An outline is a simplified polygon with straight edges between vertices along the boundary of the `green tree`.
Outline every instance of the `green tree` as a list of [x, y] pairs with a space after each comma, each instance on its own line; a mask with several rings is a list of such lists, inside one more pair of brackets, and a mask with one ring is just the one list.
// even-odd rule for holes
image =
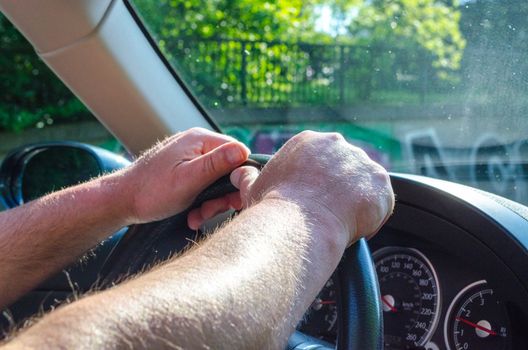
[[373, 1], [362, 1], [358, 6], [357, 14], [350, 25], [350, 31], [353, 37], [360, 41], [373, 45], [390, 43], [396, 48], [411, 50], [420, 48], [434, 56], [433, 65], [442, 78], [446, 78], [446, 73], [459, 69], [464, 47], [466, 43], [460, 31], [460, 13], [457, 0], [448, 3], [436, 0], [375, 0]]
[[160, 39], [160, 46], [164, 44], [164, 39], [183, 37], [206, 38], [220, 38], [269, 41], [278, 40], [297, 40], [307, 33], [313, 32], [313, 20], [312, 13], [314, 2], [298, 0], [270, 0], [266, 1], [258, 0], [218, 0], [208, 1], [186, 0], [163, 0], [159, 1], [145, 0], [135, 0], [134, 4], [152, 31]]
[[[134, 3], [164, 53], [203, 102], [211, 107], [226, 105], [251, 103], [261, 106], [298, 103], [327, 104], [342, 98], [336, 91], [340, 79], [359, 91], [357, 98], [362, 101], [370, 98], [372, 89], [395, 89], [398, 82], [395, 71], [403, 77], [413, 75], [406, 73], [419, 71], [417, 54], [426, 51], [431, 57], [427, 62], [437, 81], [444, 79], [459, 68], [465, 42], [459, 30], [460, 13], [456, 2], [427, 0], [266, 0], [215, 0], [209, 1], [187, 0], [135, 0]], [[36, 126], [40, 127], [57, 122], [90, 118], [90, 114], [35, 54], [31, 46], [5, 18], [0, 15], [0, 129], [18, 130]], [[317, 9], [330, 8], [337, 27], [347, 27], [348, 33], [317, 31]], [[361, 47], [384, 47], [384, 54], [375, 54]], [[336, 43], [354, 46], [341, 51]], [[302, 100], [292, 100], [292, 94], [295, 90]], [[396, 48], [405, 50], [406, 54], [397, 53]], [[482, 20], [475, 14], [475, 21]]]
[[58, 121], [74, 120], [91, 118], [90, 114], [86, 109], [38, 57], [32, 47], [4, 16], [0, 14], [0, 129], [18, 131], [30, 127], [43, 127]]
[[[406, 83], [409, 88], [418, 89], [420, 79], [447, 80], [452, 83], [453, 73], [459, 68], [465, 42], [459, 30], [460, 14], [455, 4], [430, 0], [314, 0], [310, 1], [260, 0], [219, 0], [206, 2], [194, 0], [167, 0], [163, 1], [135, 0], [135, 4], [157, 40], [159, 46], [200, 99], [211, 107], [240, 103], [275, 104], [279, 103], [291, 104], [296, 102], [287, 96], [301, 83], [306, 86], [305, 102], [329, 103], [343, 99], [335, 91], [339, 74], [356, 90], [359, 101], [369, 99], [373, 89], [394, 89], [398, 83], [396, 73], [403, 77], [412, 76], [415, 83]], [[333, 32], [318, 31], [316, 27], [318, 9], [329, 8], [337, 29]], [[358, 47], [341, 51], [335, 47], [322, 48], [308, 45], [296, 45], [300, 42], [317, 44], [346, 44]], [[346, 25], [349, 32], [343, 36], [341, 28]]]

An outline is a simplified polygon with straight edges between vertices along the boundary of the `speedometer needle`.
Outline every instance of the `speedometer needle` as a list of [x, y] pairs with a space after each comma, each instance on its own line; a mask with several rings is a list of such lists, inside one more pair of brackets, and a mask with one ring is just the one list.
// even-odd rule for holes
[[397, 312], [397, 309], [392, 305], [391, 304], [386, 298], [387, 297], [383, 296], [381, 298], [383, 303], [389, 308], [391, 312]]
[[458, 317], [457, 315], [456, 320], [457, 320], [466, 324], [476, 329], [478, 329], [496, 337], [497, 333], [490, 329], [484, 327], [480, 325], [474, 323], [461, 317]]

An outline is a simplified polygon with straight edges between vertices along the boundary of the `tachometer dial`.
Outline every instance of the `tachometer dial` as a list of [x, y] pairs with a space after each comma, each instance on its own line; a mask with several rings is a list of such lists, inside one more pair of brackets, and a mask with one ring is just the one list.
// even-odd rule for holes
[[427, 343], [438, 322], [440, 302], [440, 294], [436, 274], [430, 262], [422, 253], [415, 249], [398, 247], [389, 247], [378, 250], [374, 255], [375, 264], [380, 286], [384, 316], [385, 349], [412, 349]]
[[328, 280], [324, 287], [305, 314], [299, 326], [299, 330], [307, 334], [332, 343], [336, 343], [337, 333], [337, 316], [336, 293], [334, 281], [333, 277]]
[[448, 310], [448, 316], [444, 325], [444, 331], [445, 339], [448, 349], [453, 350], [471, 350], [473, 349], [484, 350], [490, 349], [497, 350], [505, 349], [509, 341], [509, 328], [507, 315], [503, 305], [497, 297], [492, 289], [488, 287], [486, 281], [482, 280], [471, 284], [466, 287], [455, 297]]

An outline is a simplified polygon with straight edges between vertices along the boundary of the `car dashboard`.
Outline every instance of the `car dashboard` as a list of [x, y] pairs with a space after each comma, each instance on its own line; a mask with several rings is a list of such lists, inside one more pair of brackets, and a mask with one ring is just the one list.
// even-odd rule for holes
[[[485, 350], [528, 349], [527, 335], [524, 330], [527, 324], [526, 264], [524, 242], [527, 236], [524, 207], [494, 195], [447, 182], [406, 175], [392, 175], [392, 181], [398, 199], [394, 215], [380, 232], [369, 241], [381, 291], [384, 326], [384, 348], [388, 350], [406, 349], [449, 350], [474, 349]], [[299, 325], [301, 331], [335, 345], [338, 332], [338, 293], [335, 289], [337, 276], [333, 276], [325, 286]]]

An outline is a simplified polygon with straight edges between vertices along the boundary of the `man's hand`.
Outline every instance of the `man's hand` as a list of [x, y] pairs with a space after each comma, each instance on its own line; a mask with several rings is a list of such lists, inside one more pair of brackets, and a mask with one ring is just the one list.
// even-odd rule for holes
[[248, 166], [237, 168], [231, 174], [231, 182], [241, 191], [228, 197], [211, 201], [189, 215], [189, 225], [194, 228], [198, 227], [206, 220], [230, 208], [238, 209], [249, 206], [265, 198], [273, 198], [286, 200], [298, 203], [317, 216], [324, 214], [336, 219], [350, 234], [346, 241], [350, 244], [362, 237], [371, 237], [378, 231], [391, 214], [394, 207], [394, 196], [387, 171], [377, 163], [371, 160], [363, 150], [350, 144], [339, 133], [321, 133], [310, 131], [305, 131], [293, 137], [276, 153], [260, 174], [256, 168]]
[[274, 198], [293, 202], [298, 204], [310, 214], [316, 217], [323, 215], [334, 218], [350, 235], [346, 238], [349, 245], [364, 236], [370, 237], [376, 233], [385, 222], [394, 209], [394, 196], [387, 171], [369, 158], [364, 151], [350, 144], [339, 133], [321, 133], [306, 131], [293, 137], [281, 148], [264, 168], [260, 176], [254, 167], [241, 167], [231, 173], [231, 181], [240, 190], [243, 203], [246, 207], [267, 198]]
[[[340, 135], [305, 132], [294, 137], [276, 154], [259, 176], [254, 168], [242, 167], [231, 173], [231, 180], [240, 190], [246, 209], [232, 221], [195, 248], [139, 277], [106, 291], [89, 296], [53, 312], [7, 345], [13, 348], [122, 348], [126, 347], [159, 348], [166, 347], [200, 349], [222, 348], [231, 349], [282, 349], [295, 326], [337, 266], [346, 246], [361, 236], [375, 233], [390, 213], [395, 203], [387, 172], [368, 158], [364, 152], [348, 144]], [[188, 180], [186, 193], [168, 191], [161, 181], [175, 180], [184, 174], [191, 176], [204, 168], [195, 161], [201, 158], [200, 151], [191, 152], [188, 160], [174, 163], [171, 144], [180, 139], [176, 136], [134, 165], [127, 177], [145, 180], [136, 184], [141, 191], [143, 186], [153, 186], [144, 190], [144, 198], [138, 199], [138, 217], [146, 222], [185, 208], [209, 181]], [[149, 197], [151, 190], [165, 191], [166, 201], [154, 204]], [[221, 142], [209, 148], [215, 153], [225, 149], [231, 141]], [[227, 174], [231, 168], [226, 167], [207, 178], [211, 182], [220, 174]], [[148, 178], [155, 171], [160, 171], [160, 183]], [[163, 170], [165, 163], [174, 164], [167, 171]]]
[[[134, 195], [130, 201], [131, 224], [148, 222], [162, 219], [183, 211], [190, 206], [198, 194], [220, 177], [226, 175], [246, 161], [250, 152], [243, 144], [230, 137], [199, 128], [194, 128], [168, 138], [147, 152], [123, 173], [122, 181], [125, 185], [125, 192]], [[201, 211], [207, 214], [211, 211], [215, 213], [227, 210], [231, 207], [240, 209], [240, 198], [238, 192], [218, 199], [204, 203], [201, 209], [197, 209], [190, 215], [189, 224], [193, 229], [198, 227], [193, 219], [201, 220]]]
[[[199, 193], [218, 178], [227, 174], [247, 159], [250, 150], [232, 138], [202, 129], [191, 129], [168, 138], [149, 151], [128, 168], [43, 197], [17, 208], [0, 213], [0, 279], [7, 282], [0, 286], [0, 307], [7, 305], [48, 277], [74, 261], [89, 249], [122, 227], [132, 224], [162, 219], [182, 211], [188, 207]], [[215, 210], [232, 207], [240, 208], [240, 195], [236, 193], [206, 204], [200, 209]]]

